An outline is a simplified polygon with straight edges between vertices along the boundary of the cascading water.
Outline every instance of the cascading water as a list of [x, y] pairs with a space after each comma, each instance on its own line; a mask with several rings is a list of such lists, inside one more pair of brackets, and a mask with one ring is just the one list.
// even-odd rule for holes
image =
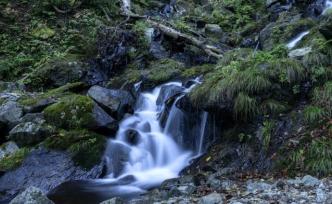
[[[177, 103], [195, 86], [200, 82], [197, 80], [191, 82], [190, 86], [184, 86], [180, 83], [176, 82], [167, 83], [156, 88], [150, 93], [141, 93], [138, 98], [134, 114], [127, 117], [120, 124], [118, 132], [115, 139], [109, 139], [105, 154], [107, 165], [106, 177], [100, 179], [81, 181], [71, 181], [63, 183], [49, 193], [49, 197], [56, 203], [67, 204], [78, 203], [85, 204], [98, 203], [112, 197], [121, 197], [127, 199], [137, 196], [143, 193], [150, 188], [158, 186], [165, 180], [177, 177], [182, 169], [189, 165], [190, 161], [204, 152], [206, 147], [204, 138], [206, 133], [208, 122], [208, 112], [184, 111], [177, 107]], [[162, 118], [163, 114], [167, 116], [166, 121], [162, 122]], [[169, 100], [173, 101], [169, 109]], [[135, 88], [139, 88], [140, 84], [136, 84]]]
[[295, 47], [303, 38], [304, 37], [309, 34], [309, 31], [306, 31], [301, 33], [287, 44], [288, 49], [291, 49]]
[[[136, 180], [129, 185], [144, 190], [161, 184], [164, 180], [177, 177], [180, 171], [189, 164], [191, 159], [203, 153], [204, 132], [207, 120], [207, 112], [202, 113], [201, 126], [202, 126], [196, 142], [198, 146], [193, 149], [184, 151], [184, 147], [180, 144], [183, 138], [176, 138], [172, 133], [174, 129], [180, 132], [180, 127], [174, 126], [175, 116], [179, 121], [184, 115], [180, 109], [175, 106], [177, 102], [199, 82], [195, 81], [195, 83], [188, 88], [184, 88], [181, 83], [176, 82], [168, 83], [156, 88], [150, 93], [142, 93], [139, 97], [135, 113], [122, 121], [115, 140], [110, 140], [108, 148], [113, 148], [114, 144], [119, 144], [128, 149], [128, 161], [124, 162], [123, 169], [119, 175], [115, 175], [112, 169], [107, 177], [110, 179], [120, 179], [129, 176], [134, 176]], [[161, 126], [158, 118], [165, 107], [164, 103], [158, 104], [158, 99], [160, 95], [162, 87], [169, 87], [171, 86], [183, 89], [176, 97], [171, 108], [164, 128]], [[112, 155], [109, 155], [110, 164], [112, 165]], [[164, 101], [168, 98], [163, 98], [162, 101]], [[131, 136], [127, 135], [130, 131]]]
[[330, 9], [332, 9], [332, 1], [331, 0], [327, 0], [325, 3], [325, 8], [322, 14], [324, 14]]

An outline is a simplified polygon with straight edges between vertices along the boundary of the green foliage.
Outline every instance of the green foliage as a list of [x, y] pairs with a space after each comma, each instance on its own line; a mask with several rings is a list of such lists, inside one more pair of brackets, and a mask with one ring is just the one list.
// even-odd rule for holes
[[88, 127], [93, 121], [92, 112], [93, 106], [93, 102], [90, 98], [86, 96], [78, 95], [73, 94], [60, 99], [60, 101], [46, 108], [44, 111], [45, 118], [48, 123], [56, 126], [61, 128], [70, 129], [76, 129]]
[[[50, 5], [50, 10], [46, 10], [48, 1], [32, 1], [28, 4], [22, 2], [15, 4], [7, 4], [6, 10], [9, 12], [5, 18], [12, 18], [8, 22], [4, 21], [4, 28], [0, 35], [0, 45], [1, 49], [0, 54], [0, 80], [10, 80], [20, 78], [25, 74], [37, 69], [44, 64], [50, 59], [65, 56], [69, 54], [75, 54], [79, 59], [83, 59], [88, 55], [92, 55], [97, 52], [95, 46], [97, 31], [102, 22], [103, 17], [99, 17], [93, 9], [88, 10], [79, 10], [74, 16], [71, 12], [67, 17], [65, 21], [59, 17], [55, 15], [54, 10]], [[21, 5], [26, 9], [19, 9]], [[40, 12], [35, 13], [39, 8]]]
[[79, 165], [85, 168], [90, 169], [100, 161], [105, 148], [106, 141], [105, 137], [85, 130], [76, 130], [66, 131], [62, 130], [57, 134], [52, 136], [46, 139], [44, 143], [46, 147], [54, 149], [64, 150], [68, 150], [72, 155], [75, 162]]
[[235, 100], [234, 109], [235, 118], [246, 121], [253, 118], [255, 116], [256, 116], [258, 110], [257, 103], [256, 99], [249, 96], [244, 93], [240, 92], [236, 98]]
[[263, 101], [261, 105], [261, 108], [264, 114], [269, 115], [269, 114], [274, 115], [281, 113], [287, 110], [287, 105], [286, 105], [283, 103], [273, 99], [268, 99], [264, 101]]
[[308, 143], [302, 144], [291, 151], [287, 151], [286, 157], [281, 161], [281, 165], [282, 165], [291, 173], [295, 173], [299, 170], [309, 173], [313, 175], [322, 176], [327, 176], [331, 175], [332, 171], [332, 140], [329, 138], [316, 138], [318, 139], [313, 139]]
[[140, 48], [143, 49], [148, 49], [148, 45], [149, 43], [148, 41], [146, 32], [148, 28], [148, 24], [144, 21], [136, 21], [132, 29], [136, 34], [138, 38], [138, 43]]
[[278, 80], [282, 83], [286, 83], [293, 84], [299, 82], [305, 78], [305, 70], [304, 68], [299, 61], [292, 59], [287, 58], [283, 59], [279, 59], [275, 60], [274, 61], [270, 70], [268, 70], [272, 73], [268, 73], [272, 78], [274, 74], [280, 78]]
[[24, 159], [28, 154], [31, 151], [27, 148], [22, 148], [20, 149], [14, 153], [7, 156], [6, 156], [0, 160], [0, 171], [7, 171], [12, 170], [20, 166]]
[[218, 23], [222, 28], [228, 31], [236, 30], [250, 23], [256, 22], [254, 18], [255, 14], [263, 9], [263, 4], [259, 1], [252, 2], [243, 0], [225, 0], [223, 1], [212, 1], [214, 4], [214, 9], [212, 15], [214, 23]]
[[265, 121], [263, 122], [262, 135], [262, 144], [264, 151], [268, 151], [270, 145], [271, 137], [273, 132], [272, 132], [275, 126], [275, 125], [274, 121], [268, 120], [270, 121]]
[[324, 110], [322, 108], [315, 106], [307, 106], [304, 110], [304, 118], [307, 124], [311, 125], [315, 125], [319, 123], [324, 116]]

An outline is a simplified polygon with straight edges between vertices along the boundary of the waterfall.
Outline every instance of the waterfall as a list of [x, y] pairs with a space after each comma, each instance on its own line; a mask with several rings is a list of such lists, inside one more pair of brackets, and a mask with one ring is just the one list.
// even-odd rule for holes
[[199, 142], [198, 145], [199, 143], [198, 153], [201, 154], [202, 154], [204, 150], [203, 151], [204, 138], [206, 126], [208, 115], [208, 114], [205, 110], [202, 114], [201, 119], [202, 117], [201, 121], [200, 130]]
[[332, 9], [332, 1], [331, 0], [327, 0], [325, 3], [325, 9], [324, 9], [322, 14], [324, 15], [329, 9]]
[[[191, 160], [204, 152], [204, 145], [203, 147], [205, 129], [207, 121], [208, 113], [203, 111], [200, 118], [200, 130], [195, 138], [196, 147], [192, 149], [185, 149], [182, 143], [185, 139], [184, 133], [178, 134], [173, 134], [174, 130], [180, 133], [183, 128], [181, 127], [181, 121], [184, 120], [185, 114], [175, 104], [198, 83], [197, 79], [189, 88], [185, 88], [181, 83], [175, 82], [168, 83], [155, 88], [152, 92], [140, 94], [134, 114], [124, 119], [120, 124], [118, 132], [115, 139], [110, 139], [108, 143], [108, 149], [113, 149], [115, 144], [120, 145], [125, 149], [128, 149], [128, 154], [126, 159], [123, 163], [122, 170], [116, 174], [114, 168], [109, 170], [107, 178], [112, 181], [130, 176], [134, 177], [135, 181], [129, 184], [131, 191], [134, 187], [144, 191], [147, 189], [161, 184], [164, 180], [177, 177], [180, 171], [188, 165]], [[170, 109], [164, 129], [160, 124], [158, 117], [165, 108], [164, 103], [158, 104], [157, 101], [161, 94], [161, 87], [181, 87], [182, 92], [177, 95]], [[113, 157], [115, 152], [112, 154], [107, 155], [110, 165], [118, 164]], [[163, 98], [163, 102], [168, 98]]]
[[299, 42], [303, 39], [302, 38], [309, 34], [309, 31], [306, 31], [299, 34], [299, 35], [290, 41], [287, 45], [288, 48], [291, 49], [295, 47], [298, 43]]

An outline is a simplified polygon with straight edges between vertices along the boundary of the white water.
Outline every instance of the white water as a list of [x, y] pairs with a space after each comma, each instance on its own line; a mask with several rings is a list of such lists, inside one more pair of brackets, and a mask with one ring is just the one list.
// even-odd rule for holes
[[331, 0], [327, 0], [325, 3], [325, 8], [322, 14], [324, 14], [330, 9], [332, 9], [332, 1]]
[[301, 33], [287, 44], [287, 47], [290, 49], [294, 48], [303, 38], [304, 37], [309, 34], [309, 31], [306, 31]]
[[[205, 129], [208, 114], [205, 111], [202, 115], [201, 130], [198, 140], [199, 150], [185, 151], [180, 144], [176, 143], [173, 136], [167, 130], [171, 128], [177, 128], [176, 125], [171, 127], [169, 124], [175, 117], [179, 117], [178, 113], [179, 109], [175, 107], [175, 103], [195, 86], [198, 82], [196, 81], [191, 87], [184, 89], [183, 94], [177, 97], [171, 109], [164, 130], [160, 125], [158, 118], [165, 105], [157, 105], [157, 100], [162, 88], [157, 86], [151, 93], [141, 93], [138, 105], [134, 114], [123, 120], [121, 123], [115, 140], [110, 140], [109, 145], [112, 143], [120, 143], [130, 149], [129, 158], [120, 176], [115, 179], [112, 173], [108, 174], [108, 179], [104, 179], [104, 182], [115, 181], [130, 175], [134, 176], [136, 180], [128, 185], [122, 186], [123, 191], [129, 192], [133, 191], [138, 192], [142, 192], [147, 189], [161, 184], [164, 180], [177, 177], [180, 171], [188, 165], [191, 159], [203, 153], [203, 145]], [[129, 144], [126, 132], [128, 130], [133, 130], [139, 132], [139, 138], [137, 144]], [[162, 86], [174, 85], [182, 87], [182, 83], [172, 82]]]

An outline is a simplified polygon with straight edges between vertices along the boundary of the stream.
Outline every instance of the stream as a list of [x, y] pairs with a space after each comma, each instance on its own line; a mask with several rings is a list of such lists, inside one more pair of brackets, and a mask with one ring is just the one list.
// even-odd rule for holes
[[[70, 181], [62, 184], [50, 192], [48, 196], [56, 203], [98, 203], [112, 197], [121, 197], [125, 199], [130, 199], [145, 193], [149, 189], [159, 186], [165, 180], [178, 177], [180, 171], [190, 164], [190, 161], [199, 156], [205, 151], [204, 141], [205, 129], [207, 125], [208, 116], [207, 112], [202, 111], [197, 113], [198, 116], [196, 128], [197, 131], [187, 131], [188, 126], [185, 126], [186, 116], [184, 112], [177, 107], [177, 102], [189, 92], [195, 86], [200, 83], [198, 79], [194, 79], [188, 87], [178, 82], [172, 82], [164, 84], [155, 88], [150, 92], [141, 93], [137, 101], [134, 114], [127, 117], [121, 123], [115, 139], [109, 139], [105, 153], [107, 170], [107, 174], [103, 179], [80, 181]], [[165, 114], [167, 101], [172, 98], [174, 100], [167, 115], [167, 118], [164, 124], [160, 121], [162, 114]], [[190, 145], [188, 145], [188, 138], [194, 138], [195, 141], [189, 141]], [[191, 137], [187, 137], [188, 132], [191, 132]]]

